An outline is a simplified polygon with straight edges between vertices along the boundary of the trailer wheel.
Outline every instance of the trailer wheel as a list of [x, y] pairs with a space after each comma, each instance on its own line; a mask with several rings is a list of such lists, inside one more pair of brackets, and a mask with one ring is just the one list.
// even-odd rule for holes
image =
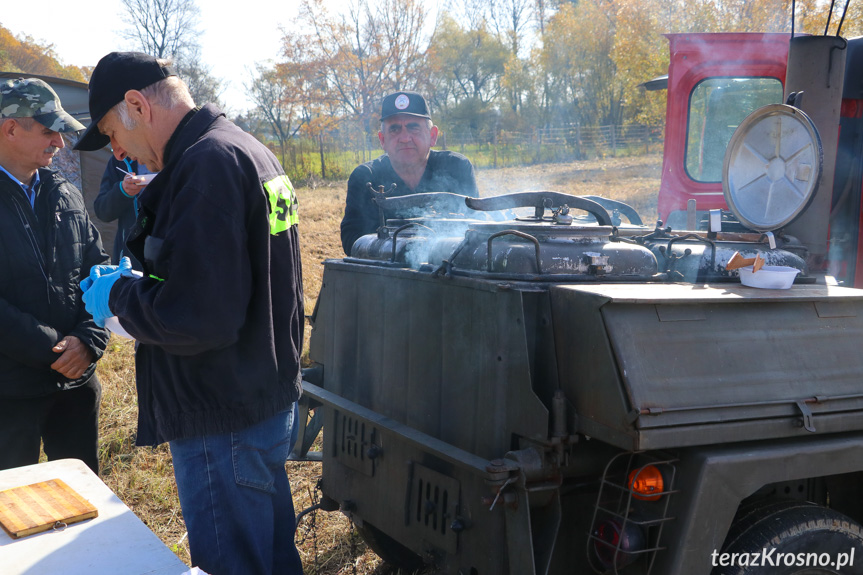
[[742, 503], [734, 518], [732, 525], [725, 538], [723, 548], [728, 549], [736, 545], [739, 539], [746, 536], [752, 527], [767, 518], [781, 511], [786, 511], [793, 508], [806, 507], [818, 507], [817, 504], [803, 500], [791, 499], [769, 499]]
[[712, 555], [713, 575], [815, 575], [863, 573], [863, 527], [848, 517], [836, 511], [810, 504], [796, 504], [786, 503], [773, 506], [767, 506], [743, 517], [742, 521], [747, 524], [741, 529], [732, 528], [723, 550]]
[[423, 568], [424, 563], [421, 557], [394, 539], [367, 522], [363, 522], [362, 528], [357, 524], [357, 530], [362, 538], [373, 551], [390, 566], [400, 569], [406, 573], [413, 573]]

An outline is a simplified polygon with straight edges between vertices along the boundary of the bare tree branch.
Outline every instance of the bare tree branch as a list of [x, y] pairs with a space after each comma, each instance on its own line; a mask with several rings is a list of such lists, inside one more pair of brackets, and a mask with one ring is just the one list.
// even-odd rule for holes
[[136, 49], [159, 58], [179, 58], [183, 50], [197, 46], [198, 24], [198, 10], [194, 0], [121, 0], [126, 10], [122, 18], [127, 27], [121, 33], [122, 37], [134, 42]]

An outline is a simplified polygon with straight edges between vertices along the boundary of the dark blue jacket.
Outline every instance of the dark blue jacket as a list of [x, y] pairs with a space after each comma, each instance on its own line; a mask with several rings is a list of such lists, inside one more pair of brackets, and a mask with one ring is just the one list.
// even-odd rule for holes
[[[89, 273], [91, 266], [108, 262], [108, 255], [103, 251], [98, 232], [91, 223], [80, 191], [53, 170], [39, 169], [40, 183], [33, 211], [21, 187], [4, 173], [0, 172], [0, 304], [0, 397], [36, 397], [81, 385], [90, 378], [107, 344], [109, 333], [104, 329], [97, 327], [85, 309], [79, 284]], [[51, 348], [66, 335], [76, 335], [93, 353], [94, 361], [81, 378], [71, 381], [49, 367], [59, 356]]]
[[379, 209], [373, 201], [368, 185], [370, 182], [376, 191], [381, 185], [388, 192], [393, 184], [397, 186], [392, 196], [400, 196], [419, 193], [440, 192], [447, 192], [472, 197], [479, 197], [473, 166], [465, 156], [454, 152], [431, 150], [423, 176], [415, 189], [410, 189], [392, 167], [389, 157], [385, 154], [374, 160], [358, 166], [349, 177], [345, 211], [341, 226], [341, 239], [344, 251], [349, 256], [354, 242], [361, 236], [375, 232], [380, 224]]
[[295, 196], [279, 163], [267, 148], [226, 119], [216, 107], [209, 105], [189, 115], [172, 137], [162, 171], [139, 196], [139, 217], [126, 245], [144, 265], [144, 279], [122, 278], [112, 288], [108, 305], [139, 343], [136, 360], [139, 419], [137, 445], [154, 445], [175, 439], [242, 430], [290, 407], [301, 393], [300, 370], [304, 313]]
[[117, 264], [122, 256], [130, 257], [134, 269], [141, 270], [141, 264], [125, 248], [125, 242], [129, 231], [136, 221], [137, 209], [137, 198], [128, 196], [122, 189], [121, 185], [125, 175], [116, 168], [137, 174], [150, 173], [145, 169], [140, 169], [137, 162], [131, 161], [126, 162], [117, 160], [112, 156], [108, 162], [101, 181], [99, 193], [94, 201], [94, 212], [97, 218], [105, 222], [117, 221], [117, 229], [111, 254], [112, 263]]

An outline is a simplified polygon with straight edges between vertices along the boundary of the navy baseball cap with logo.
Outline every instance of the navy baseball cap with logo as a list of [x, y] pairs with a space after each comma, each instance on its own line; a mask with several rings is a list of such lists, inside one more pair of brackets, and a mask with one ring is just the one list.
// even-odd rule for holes
[[132, 90], [140, 90], [168, 77], [177, 75], [172, 67], [160, 65], [156, 58], [148, 54], [136, 52], [112, 52], [101, 59], [93, 71], [89, 84], [89, 107], [91, 123], [74, 147], [75, 150], [90, 151], [97, 150], [109, 144], [110, 140], [98, 130], [97, 125], [114, 106], [124, 100], [126, 92]]
[[418, 93], [410, 91], [400, 91], [388, 95], [383, 99], [381, 113], [381, 120], [399, 114], [404, 114], [431, 119], [426, 101], [423, 96]]

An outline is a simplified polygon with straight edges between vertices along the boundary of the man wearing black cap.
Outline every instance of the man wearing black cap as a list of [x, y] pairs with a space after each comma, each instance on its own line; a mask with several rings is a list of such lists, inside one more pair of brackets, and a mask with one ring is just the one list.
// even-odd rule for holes
[[61, 133], [73, 133], [85, 127], [63, 110], [58, 96], [42, 79], [30, 78], [0, 82], [0, 261], [4, 262], [0, 278], [0, 470], [38, 463], [41, 442], [48, 459], [78, 458], [98, 474], [98, 419], [101, 388], [95, 373], [96, 362], [102, 355], [108, 340], [108, 332], [97, 326], [85, 311], [78, 283], [86, 277], [91, 266], [108, 262], [95, 227], [90, 223], [80, 190], [49, 168], [55, 155], [65, 144]]
[[294, 543], [295, 517], [285, 465], [291, 443], [292, 409], [301, 392], [300, 355], [303, 338], [303, 300], [297, 225], [297, 205], [292, 185], [270, 150], [226, 119], [214, 105], [196, 107], [188, 91], [167, 63], [141, 53], [111, 53], [98, 62], [88, 86], [92, 123], [75, 148], [89, 150], [110, 144], [118, 161], [127, 157], [159, 173], [138, 196], [138, 219], [127, 240], [127, 249], [143, 264], [143, 278], [107, 266], [93, 269], [83, 297], [97, 324], [115, 315], [124, 329], [137, 340], [136, 369], [139, 415], [137, 445], [169, 443], [193, 564], [212, 574], [300, 574], [303, 569]]
[[382, 100], [381, 129], [378, 134], [380, 143], [386, 154], [373, 161], [358, 166], [349, 177], [345, 213], [341, 226], [341, 238], [344, 251], [350, 256], [353, 244], [359, 237], [374, 232], [379, 225], [379, 211], [373, 201], [369, 185], [377, 191], [381, 185], [390, 197], [429, 192], [447, 192], [474, 197], [478, 194], [473, 167], [467, 158], [455, 152], [430, 150], [436, 143], [439, 129], [433, 125], [425, 98], [416, 92], [400, 91], [388, 95]]

